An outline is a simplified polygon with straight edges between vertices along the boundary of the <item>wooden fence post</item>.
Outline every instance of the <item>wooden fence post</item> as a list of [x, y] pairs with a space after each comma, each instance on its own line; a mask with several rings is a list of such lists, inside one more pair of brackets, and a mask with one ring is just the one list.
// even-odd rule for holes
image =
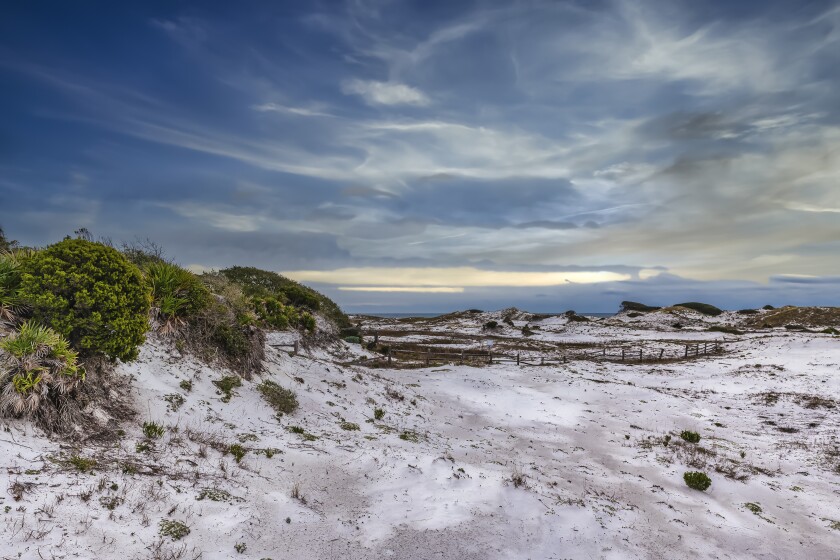
[[378, 331], [374, 331], [374, 343], [375, 345], [378, 344], [379, 339], [379, 335]]
[[639, 354], [639, 360], [642, 361], [643, 361], [643, 351], [644, 350], [640, 349]]
[[392, 355], [390, 347], [389, 346], [387, 353], [388, 364], [391, 365], [392, 363]]
[[540, 365], [543, 366], [544, 364], [544, 360], [545, 360], [544, 356], [541, 356], [541, 360]]
[[659, 360], [662, 360], [664, 352], [664, 349], [660, 349]]
[[621, 359], [623, 362], [625, 359], [625, 350], [626, 349], [622, 348], [622, 352]]
[[489, 350], [488, 352], [489, 364], [492, 364], [493, 362], [493, 355], [492, 350]]
[[689, 347], [687, 344], [685, 347], [685, 352], [684, 357], [687, 358], [688, 358]]
[[518, 351], [516, 361], [517, 365], [520, 365], [520, 354]]
[[297, 355], [299, 351], [299, 341], [297, 340], [294, 341], [293, 350], [293, 355]]

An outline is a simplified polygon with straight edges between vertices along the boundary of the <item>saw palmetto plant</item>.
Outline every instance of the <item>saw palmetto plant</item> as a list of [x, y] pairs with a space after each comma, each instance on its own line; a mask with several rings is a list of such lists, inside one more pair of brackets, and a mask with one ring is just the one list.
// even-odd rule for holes
[[17, 332], [0, 342], [0, 412], [16, 416], [30, 415], [38, 410], [44, 400], [54, 395], [63, 395], [75, 389], [85, 378], [85, 371], [77, 361], [77, 353], [71, 349], [66, 339], [51, 329], [29, 321], [22, 324]]
[[197, 276], [189, 271], [174, 264], [163, 262], [154, 262], [145, 268], [146, 279], [152, 291], [152, 327], [162, 335], [172, 335], [185, 324], [187, 319], [207, 306], [210, 300], [210, 293]]

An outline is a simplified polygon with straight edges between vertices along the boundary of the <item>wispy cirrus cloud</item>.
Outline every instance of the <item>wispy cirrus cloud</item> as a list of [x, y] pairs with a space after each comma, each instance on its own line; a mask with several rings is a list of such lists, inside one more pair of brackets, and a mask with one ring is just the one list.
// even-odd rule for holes
[[352, 79], [341, 83], [341, 89], [346, 94], [360, 95], [368, 103], [374, 105], [407, 105], [424, 106], [430, 104], [430, 99], [419, 89], [400, 83], [392, 83], [367, 80]]

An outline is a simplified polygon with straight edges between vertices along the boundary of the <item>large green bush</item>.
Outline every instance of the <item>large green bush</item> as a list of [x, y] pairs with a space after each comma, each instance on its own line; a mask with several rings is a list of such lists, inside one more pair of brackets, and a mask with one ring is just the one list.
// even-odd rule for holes
[[704, 303], [696, 302], [686, 302], [684, 303], [675, 304], [675, 307], [682, 307], [686, 308], [691, 309], [705, 315], [712, 316], [717, 316], [722, 314], [724, 312], [722, 310], [712, 305]]
[[165, 262], [152, 262], [145, 267], [146, 278], [152, 294], [155, 329], [164, 334], [170, 334], [185, 324], [186, 320], [207, 307], [210, 301], [210, 292], [196, 275], [174, 264]]
[[0, 251], [0, 321], [12, 323], [16, 321], [21, 313], [26, 307], [25, 303], [19, 295], [22, 272], [22, 265], [25, 259], [33, 254], [30, 250], [18, 250], [16, 251]]
[[314, 311], [319, 311], [325, 316], [333, 321], [340, 329], [351, 325], [349, 319], [333, 301], [322, 294], [274, 272], [262, 270], [252, 267], [237, 267], [222, 270], [219, 272], [231, 281], [241, 285], [245, 295], [260, 297], [273, 297], [284, 303], [289, 303], [299, 307], [305, 307]]
[[104, 355], [112, 359], [131, 360], [137, 358], [139, 346], [144, 342], [150, 306], [150, 294], [140, 271], [118, 251], [102, 244], [80, 239], [66, 239], [32, 255], [23, 263], [19, 295], [31, 308], [34, 319], [60, 333], [83, 355]]
[[622, 301], [620, 311], [623, 312], [635, 311], [636, 312], [650, 312], [655, 311], [661, 309], [661, 307], [650, 306], [642, 303], [630, 301]]

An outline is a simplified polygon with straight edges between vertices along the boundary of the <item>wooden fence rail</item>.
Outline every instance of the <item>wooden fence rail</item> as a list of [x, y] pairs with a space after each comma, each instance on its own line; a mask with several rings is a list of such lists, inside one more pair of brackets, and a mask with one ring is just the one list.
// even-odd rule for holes
[[491, 351], [463, 350], [459, 352], [442, 351], [429, 347], [416, 347], [409, 349], [403, 349], [390, 345], [384, 355], [367, 359], [360, 363], [386, 362], [390, 365], [401, 354], [406, 361], [423, 362], [428, 366], [433, 362], [452, 362], [456, 361], [460, 364], [473, 361], [491, 364], [496, 363], [513, 363], [520, 365], [542, 366], [563, 364], [571, 360], [591, 360], [621, 362], [636, 362], [693, 359], [712, 354], [719, 354], [725, 352], [725, 345], [731, 341], [718, 341], [678, 344], [670, 343], [677, 347], [666, 355], [666, 348], [640, 349], [617, 346], [605, 346], [599, 349], [576, 352], [566, 352], [559, 355], [538, 355], [528, 354], [524, 356], [519, 351], [514, 355]]

